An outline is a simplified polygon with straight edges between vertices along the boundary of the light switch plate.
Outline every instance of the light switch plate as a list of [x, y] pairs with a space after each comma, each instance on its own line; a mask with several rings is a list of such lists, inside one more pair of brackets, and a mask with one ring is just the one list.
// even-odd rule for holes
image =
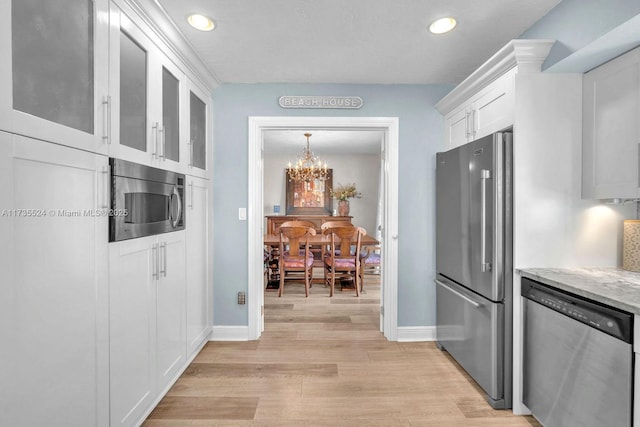
[[239, 208], [238, 211], [238, 216], [239, 220], [247, 220], [247, 212], [246, 208]]

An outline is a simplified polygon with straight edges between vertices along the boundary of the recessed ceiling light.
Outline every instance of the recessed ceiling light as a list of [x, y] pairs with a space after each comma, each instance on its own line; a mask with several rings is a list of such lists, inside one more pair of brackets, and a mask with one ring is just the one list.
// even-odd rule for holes
[[190, 25], [195, 28], [202, 31], [210, 31], [214, 29], [215, 25], [212, 19], [206, 16], [199, 14], [190, 14], [187, 19]]
[[456, 25], [456, 20], [451, 17], [446, 17], [437, 20], [432, 23], [429, 28], [430, 31], [435, 34], [440, 34], [448, 32], [452, 30]]

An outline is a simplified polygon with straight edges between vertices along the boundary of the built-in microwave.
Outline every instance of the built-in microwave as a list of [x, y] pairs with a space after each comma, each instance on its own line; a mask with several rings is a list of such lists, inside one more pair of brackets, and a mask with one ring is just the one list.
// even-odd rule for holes
[[184, 198], [185, 175], [126, 161], [119, 159], [109, 158], [111, 177], [111, 210], [109, 220], [109, 241], [113, 242], [186, 229], [183, 212]]

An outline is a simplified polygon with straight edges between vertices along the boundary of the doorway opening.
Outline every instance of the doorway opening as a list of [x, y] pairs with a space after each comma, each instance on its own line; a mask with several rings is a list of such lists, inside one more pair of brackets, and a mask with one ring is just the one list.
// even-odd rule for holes
[[366, 130], [379, 131], [383, 134], [381, 157], [383, 165], [383, 190], [384, 198], [381, 228], [382, 260], [380, 328], [386, 338], [392, 341], [397, 340], [397, 267], [398, 193], [398, 141], [399, 126], [398, 117], [249, 117], [249, 126], [248, 229], [248, 244], [249, 248], [248, 265], [249, 278], [248, 295], [248, 317], [249, 339], [258, 339], [263, 331], [264, 323], [263, 247], [264, 221], [265, 208], [263, 195], [264, 175], [264, 135], [267, 130], [298, 130], [302, 131], [323, 130]]

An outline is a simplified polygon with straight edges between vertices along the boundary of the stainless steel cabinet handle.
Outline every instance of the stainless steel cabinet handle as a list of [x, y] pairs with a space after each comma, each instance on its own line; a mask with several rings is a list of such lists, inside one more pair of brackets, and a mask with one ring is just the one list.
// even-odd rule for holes
[[467, 110], [465, 113], [465, 135], [467, 139], [468, 139], [470, 135], [469, 128], [469, 113]]
[[491, 270], [491, 264], [487, 263], [486, 256], [486, 249], [487, 219], [486, 211], [487, 207], [487, 182], [491, 177], [491, 171], [482, 168], [481, 173], [481, 243], [480, 241], [481, 248], [481, 270], [483, 273]]
[[153, 244], [152, 249], [152, 260], [153, 266], [152, 271], [153, 271], [152, 275], [153, 279], [159, 279], [159, 266], [158, 268], [159, 260], [159, 253], [158, 244]]
[[194, 165], [194, 147], [193, 140], [190, 140], [189, 144], [190, 148], [190, 154], [189, 167], [193, 167]]
[[111, 144], [111, 97], [112, 96], [108, 95], [103, 98], [102, 104], [103, 106], [103, 137], [102, 135], [103, 142], [106, 142], [107, 144]]
[[472, 137], [473, 138], [475, 137], [476, 129], [476, 122], [475, 124], [476, 116], [476, 110], [471, 110], [470, 114], [471, 118], [470, 124], [471, 124], [470, 134]]
[[165, 241], [164, 246], [164, 275], [166, 278], [167, 274], [167, 269], [168, 271], [167, 264], [167, 244]]
[[166, 155], [165, 136], [165, 132], [164, 125], [160, 126], [158, 126], [159, 140], [159, 145], [162, 149], [162, 153], [158, 155], [163, 161], [166, 160]]
[[159, 125], [157, 121], [152, 127], [153, 143], [153, 150], [152, 155], [154, 158], [158, 157], [158, 131]]
[[162, 251], [162, 258], [163, 260], [161, 269], [158, 274], [162, 274], [165, 278], [167, 275], [167, 246], [166, 242], [164, 242], [160, 244], [160, 251]]
[[192, 210], [193, 210], [194, 203], [193, 205], [194, 188], [194, 185], [192, 181], [189, 185], [190, 188], [189, 201], [188, 207]]
[[103, 209], [110, 209], [110, 197], [109, 199], [110, 191], [110, 172], [108, 166], [104, 166], [101, 173], [103, 177], [104, 182], [103, 187], [104, 191], [103, 196], [103, 202], [100, 207]]
[[443, 287], [452, 293], [468, 302], [472, 305], [477, 308], [479, 308], [483, 306], [484, 305], [480, 303], [455, 290], [443, 282], [436, 279], [435, 283]]

